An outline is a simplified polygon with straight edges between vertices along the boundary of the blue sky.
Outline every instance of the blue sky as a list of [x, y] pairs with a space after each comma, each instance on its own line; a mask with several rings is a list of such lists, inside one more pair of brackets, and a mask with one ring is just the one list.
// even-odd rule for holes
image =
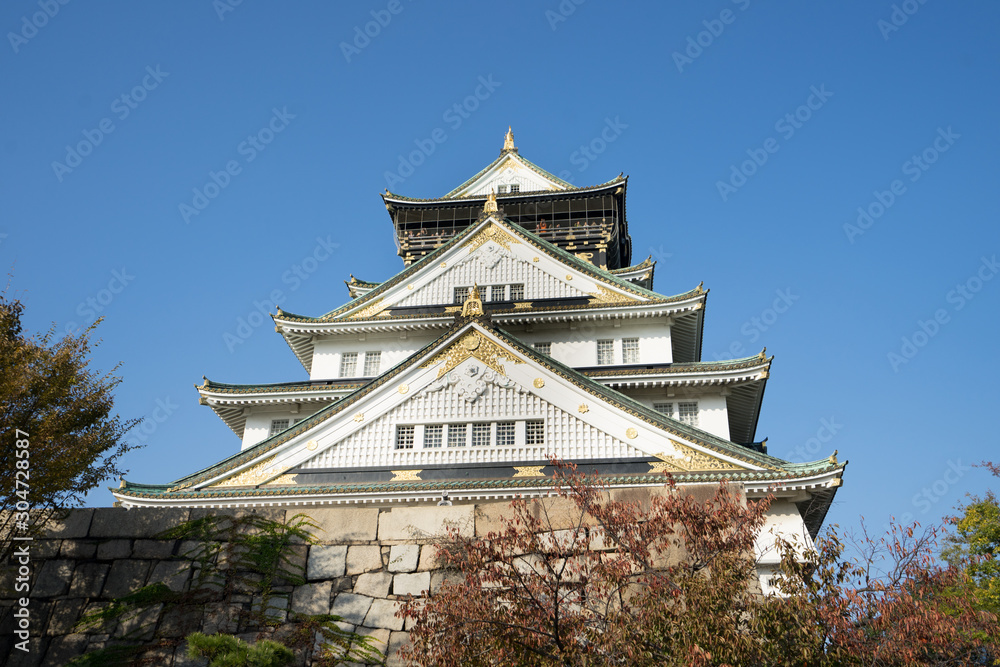
[[[511, 124], [522, 156], [580, 186], [630, 174], [628, 217], [637, 261], [653, 254], [658, 291], [674, 295], [703, 282], [709, 289], [703, 359], [748, 356], [766, 346], [775, 359], [758, 430], [777, 457], [812, 461], [836, 450], [851, 464], [828, 520], [852, 527], [862, 514], [879, 526], [891, 515], [933, 523], [991, 479], [968, 464], [999, 455], [995, 433], [1000, 236], [995, 197], [1000, 5], [983, 1], [767, 3], [756, 0], [671, 3], [546, 2], [432, 3], [408, 0], [355, 3], [190, 1], [104, 5], [17, 0], [1, 6], [0, 184], [0, 254], [32, 330], [79, 328], [104, 315], [94, 365], [106, 369], [122, 362], [117, 408], [124, 417], [146, 416], [145, 448], [128, 455], [129, 480], [165, 483], [238, 451], [239, 440], [196, 396], [202, 374], [224, 383], [302, 380], [308, 376], [267, 320], [233, 344], [241, 318], [254, 324], [277, 296], [287, 311], [318, 315], [346, 302], [348, 274], [379, 282], [402, 269], [378, 193], [386, 188], [413, 197], [441, 196], [494, 159]], [[329, 260], [309, 261], [318, 247], [334, 245]], [[105, 506], [113, 498], [102, 489], [87, 500]]]

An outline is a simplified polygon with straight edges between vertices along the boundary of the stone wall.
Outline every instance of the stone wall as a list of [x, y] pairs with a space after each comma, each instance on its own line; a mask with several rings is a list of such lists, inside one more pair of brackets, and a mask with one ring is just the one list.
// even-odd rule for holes
[[[0, 640], [0, 655], [10, 656], [7, 665], [64, 665], [73, 657], [104, 646], [129, 627], [102, 628], [101, 632], [74, 633], [74, 627], [81, 615], [144, 586], [161, 581], [176, 592], [191, 586], [192, 562], [181, 555], [190, 547], [178, 540], [155, 539], [162, 531], [206, 514], [236, 513], [224, 510], [181, 510], [101, 508], [73, 510], [66, 519], [51, 524], [44, 537], [28, 543], [31, 569], [29, 653], [16, 650], [15, 620], [9, 610], [4, 608]], [[314, 532], [318, 545], [293, 544], [297, 559], [306, 569], [307, 583], [281, 591], [291, 595], [278, 603], [293, 611], [310, 614], [332, 613], [343, 617], [346, 628], [376, 638], [390, 665], [397, 664], [394, 653], [409, 638], [403, 620], [395, 616], [399, 597], [434, 589], [446, 575], [435, 571], [434, 537], [445, 534], [446, 525], [456, 526], [466, 535], [496, 528], [498, 516], [507, 510], [507, 502], [481, 505], [419, 506], [384, 508], [350, 506], [307, 510], [262, 510], [257, 513], [279, 522], [305, 512], [320, 528]], [[157, 637], [184, 637], [192, 626], [205, 632], [235, 631], [220, 624], [207, 607], [202, 618], [179, 624], [154, 608], [142, 621], [152, 623]], [[6, 571], [0, 583], [0, 605], [10, 608], [23, 593], [15, 593], [16, 572]], [[164, 667], [204, 664], [187, 658], [184, 646], [155, 658]], [[242, 637], [253, 642], [253, 634]]]

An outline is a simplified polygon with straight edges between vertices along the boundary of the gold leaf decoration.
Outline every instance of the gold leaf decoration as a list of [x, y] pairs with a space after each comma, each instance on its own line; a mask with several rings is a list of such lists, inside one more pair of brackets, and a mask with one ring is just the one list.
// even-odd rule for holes
[[743, 468], [717, 458], [671, 439], [670, 441], [677, 455], [666, 455], [662, 453], [657, 455], [661, 460], [685, 472], [720, 470], [739, 470]]
[[404, 383], [399, 385], [398, 389], [398, 393], [401, 394], [406, 394], [409, 390], [409, 388], [407, 384]]
[[626, 304], [637, 303], [638, 299], [628, 295], [615, 292], [601, 285], [597, 285], [597, 293], [588, 293], [597, 303], [613, 305], [620, 304]]
[[362, 422], [365, 418], [363, 413], [359, 412], [354, 415], [353, 420], [356, 422]]
[[439, 379], [467, 359], [474, 358], [478, 359], [491, 369], [506, 377], [506, 373], [502, 361], [510, 361], [519, 364], [524, 362], [483, 336], [478, 331], [472, 330], [430, 359], [422, 364], [422, 369], [445, 361], [437, 375]]
[[546, 466], [542, 465], [540, 466], [513, 466], [516, 472], [513, 476], [514, 478], [529, 477], [545, 477], [541, 470]]
[[313, 451], [317, 449], [318, 445], [318, 443], [314, 440], [309, 440], [307, 443], [307, 448], [309, 451]]
[[626, 436], [630, 439], [635, 439], [638, 435], [638, 430], [633, 427], [629, 427], [626, 432]]
[[271, 467], [276, 456], [271, 456], [234, 476], [214, 484], [213, 487], [257, 486], [269, 478], [274, 477], [285, 471]]
[[389, 481], [421, 481], [420, 475], [423, 470], [392, 470], [394, 477]]
[[355, 313], [350, 315], [348, 319], [356, 320], [361, 319], [367, 319], [372, 317], [384, 310], [386, 308], [382, 304], [383, 298], [377, 298], [368, 305]]
[[578, 407], [578, 412], [582, 414], [589, 412], [589, 407], [585, 402]]
[[650, 469], [648, 472], [653, 473], [678, 472], [685, 472], [685, 470], [667, 461], [662, 461], [658, 462], [653, 462], [649, 463]]
[[533, 386], [536, 388], [540, 389], [544, 387], [545, 386], [545, 382], [543, 378], [536, 378], [533, 382]]
[[291, 474], [284, 474], [267, 482], [264, 486], [295, 486], [295, 475]]
[[490, 241], [494, 241], [500, 246], [509, 251], [511, 244], [520, 244], [518, 240], [496, 224], [492, 223], [463, 244], [463, 247], [470, 247], [470, 253], [475, 251], [484, 244]]

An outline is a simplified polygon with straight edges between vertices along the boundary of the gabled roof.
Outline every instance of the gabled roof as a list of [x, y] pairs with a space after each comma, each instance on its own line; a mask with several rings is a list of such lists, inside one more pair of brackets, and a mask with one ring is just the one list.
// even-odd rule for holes
[[[497, 197], [501, 204], [504, 198], [522, 198], [541, 197], [563, 193], [584, 195], [605, 190], [613, 190], [627, 182], [628, 178], [623, 173], [606, 182], [587, 186], [570, 186], [556, 190], [521, 191], [517, 193], [498, 194]], [[380, 195], [386, 204], [412, 204], [417, 206], [424, 205], [459, 204], [466, 206], [484, 202], [488, 194], [486, 193], [455, 197], [447, 196], [435, 198], [416, 198], [386, 191]]]
[[[624, 433], [626, 425], [631, 446], [653, 454], [668, 441], [709, 457], [731, 462], [727, 477], [744, 479], [789, 480], [843, 469], [824, 460], [808, 464], [792, 464], [720, 438], [665, 416], [541, 354], [522, 342], [493, 328], [487, 316], [473, 319], [458, 318], [449, 331], [419, 352], [344, 398], [288, 429], [246, 450], [168, 485], [137, 485], [126, 482], [114, 492], [119, 499], [149, 497], [187, 499], [217, 497], [228, 494], [234, 497], [261, 492], [274, 494], [307, 492], [284, 484], [265, 490], [263, 486], [288, 471], [287, 462], [303, 453], [308, 439], [311, 451], [323, 428], [360, 429], [368, 411], [387, 410], [387, 401], [402, 402], [417, 394], [421, 388], [418, 384], [393, 386], [398, 378], [413, 382], [425, 382], [456, 364], [455, 351], [480, 350], [490, 358], [507, 354], [512, 360], [505, 375], [519, 378], [522, 385], [527, 377], [536, 376], [533, 391], [541, 397], [547, 376], [553, 383], [564, 381], [592, 402], [586, 411], [581, 403], [580, 419], [589, 418], [584, 414], [613, 413], [616, 428]], [[550, 396], [575, 403], [580, 398], [565, 393], [555, 384]], [[471, 349], [465, 339], [471, 335], [481, 342]], [[222, 480], [235, 487], [249, 486], [253, 489], [217, 487]], [[252, 481], [240, 483], [243, 475]]]

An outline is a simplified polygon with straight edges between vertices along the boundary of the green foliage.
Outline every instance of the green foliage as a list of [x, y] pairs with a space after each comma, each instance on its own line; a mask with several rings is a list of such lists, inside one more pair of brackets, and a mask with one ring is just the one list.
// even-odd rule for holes
[[193, 658], [209, 658], [209, 667], [282, 667], [291, 663], [294, 659], [294, 653], [286, 647], [276, 642], [268, 640], [261, 640], [254, 644], [248, 644], [233, 636], [224, 634], [208, 635], [198, 632], [188, 636], [189, 656]]
[[[944, 557], [951, 563], [964, 568], [971, 579], [971, 585], [965, 593], [974, 596], [980, 609], [1000, 615], [1000, 504], [994, 492], [988, 490], [984, 497], [973, 496], [968, 504], [961, 508], [962, 515], [954, 518], [955, 534], [950, 538], [948, 547], [943, 551]], [[995, 476], [1000, 476], [1000, 467], [987, 461], [979, 466], [989, 468]]]
[[361, 635], [341, 629], [336, 623], [344, 621], [341, 617], [333, 615], [298, 616], [298, 625], [288, 640], [289, 645], [297, 646], [308, 645], [314, 636], [322, 638], [323, 647], [318, 655], [313, 655], [312, 667], [332, 667], [342, 664], [346, 661], [353, 662], [378, 663], [382, 662], [383, 655], [374, 644], [376, 640], [372, 637]]
[[85, 615], [77, 622], [77, 629], [85, 629], [109, 621], [117, 620], [157, 604], [167, 604], [177, 602], [183, 599], [183, 595], [173, 592], [163, 583], [157, 582], [115, 600], [109, 605], [101, 609]]
[[[113, 413], [114, 390], [122, 380], [114, 375], [118, 367], [103, 375], [89, 368], [89, 356], [93, 345], [89, 336], [100, 320], [82, 333], [54, 340], [54, 327], [43, 335], [27, 336], [22, 329], [21, 320], [24, 305], [0, 292], [0, 431], [11, 438], [0, 450], [0, 497], [4, 508], [14, 508], [18, 500], [26, 500], [17, 494], [16, 472], [30, 472], [27, 500], [34, 511], [28, 520], [35, 527], [43, 525], [55, 508], [66, 508], [81, 505], [85, 494], [105, 481], [123, 474], [118, 465], [122, 456], [136, 446], [125, 441], [125, 435], [139, 420], [124, 421]], [[0, 546], [0, 558], [6, 560], [11, 544], [8, 537]], [[27, 440], [27, 447], [14, 448], [15, 433], [19, 439]], [[17, 470], [17, 461], [30, 463], [28, 470]], [[17, 515], [8, 512], [3, 521], [13, 521]], [[0, 534], [9, 536], [11, 531], [0, 529]]]

